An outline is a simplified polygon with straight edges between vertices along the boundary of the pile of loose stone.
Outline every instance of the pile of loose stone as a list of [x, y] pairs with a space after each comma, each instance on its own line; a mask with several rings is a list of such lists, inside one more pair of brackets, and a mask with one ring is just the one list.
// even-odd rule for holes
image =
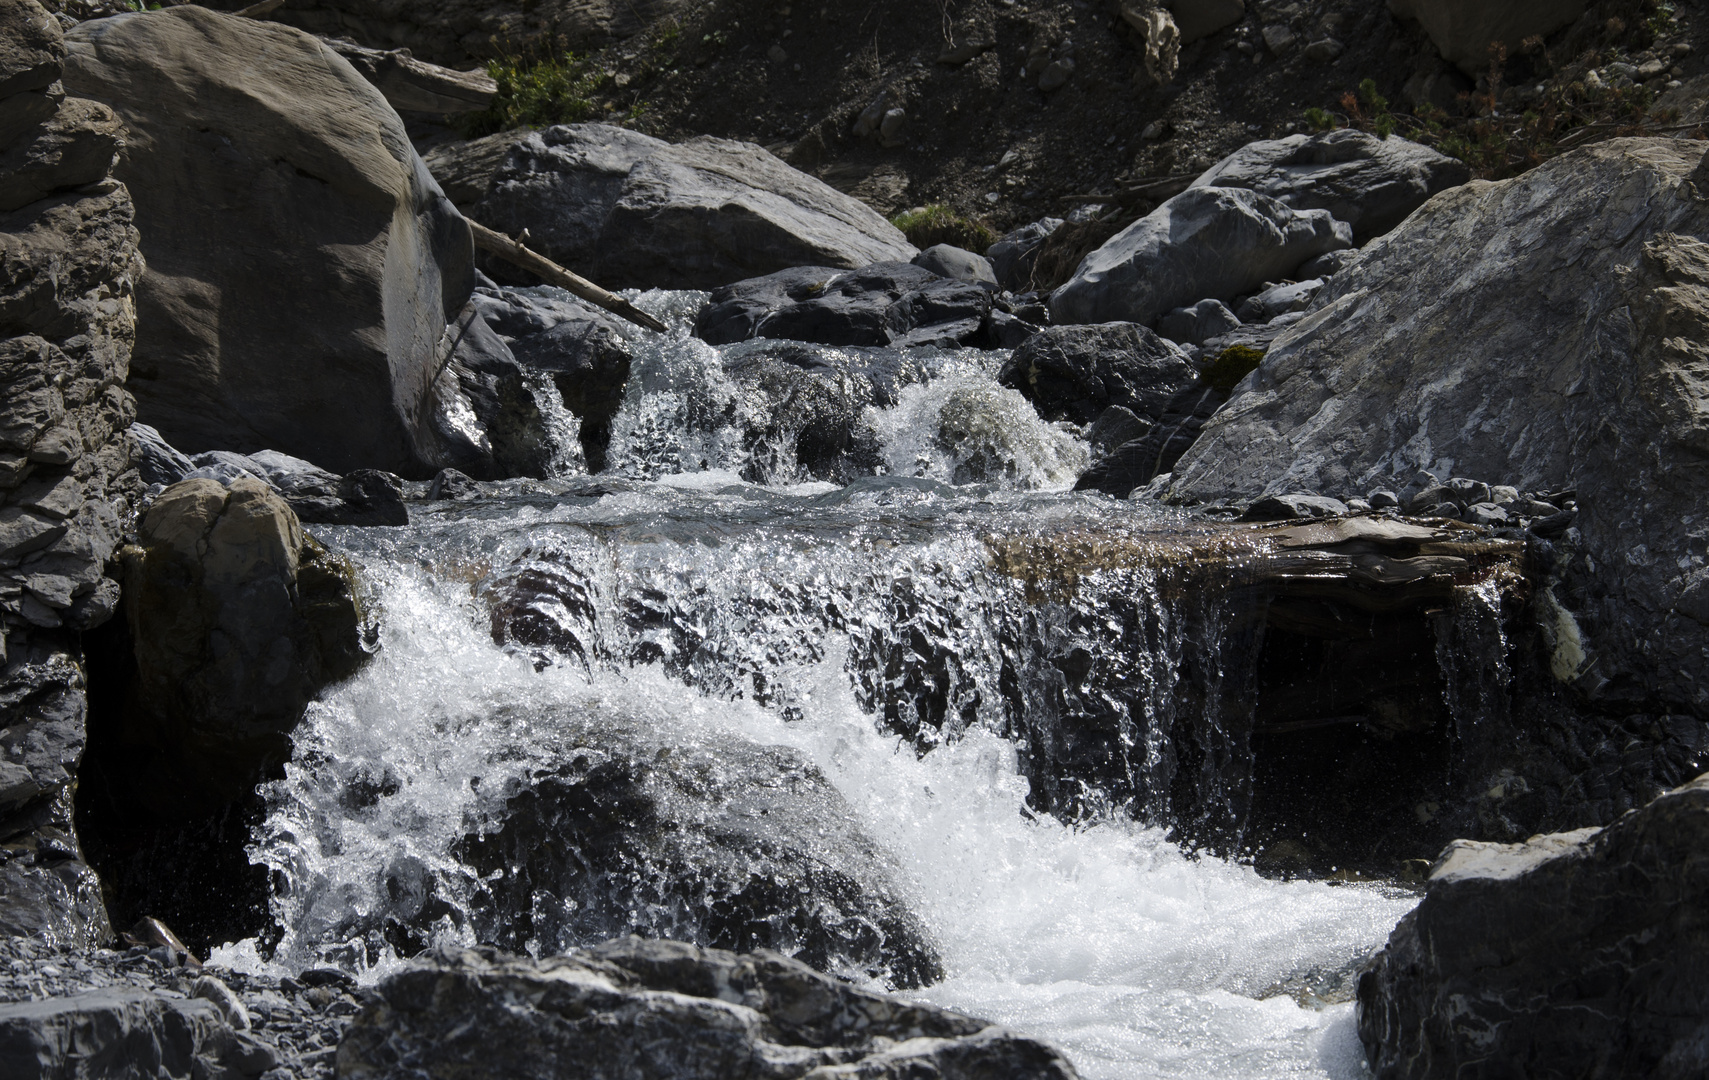
[[[72, 1045], [120, 1054], [134, 1065], [156, 1064], [146, 1075], [205, 1075], [215, 1078], [259, 1077], [268, 1080], [315, 1080], [333, 1075], [338, 1042], [361, 1005], [353, 978], [335, 969], [311, 969], [294, 978], [252, 974], [196, 964], [188, 955], [164, 945], [148, 948], [63, 950], [25, 938], [0, 939], [0, 1076], [19, 1077], [50, 1075]], [[85, 1033], [100, 1031], [92, 1041]]]

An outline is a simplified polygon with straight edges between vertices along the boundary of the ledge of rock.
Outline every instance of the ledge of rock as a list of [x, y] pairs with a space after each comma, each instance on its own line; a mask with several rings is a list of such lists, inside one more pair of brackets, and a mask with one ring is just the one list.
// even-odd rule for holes
[[1572, 1076], [1595, 1080], [1640, 1076], [1670, 1078], [1701, 1077], [1709, 1067], [1709, 860], [1709, 780], [1709, 774], [1665, 794], [1603, 829], [1537, 836], [1521, 844], [1453, 843], [1432, 869], [1427, 895], [1416, 910], [1404, 917], [1358, 985], [1359, 1032], [1378, 1080], [1433, 1080], [1480, 1075]]
[[528, 1080], [574, 1075], [597, 1077], [669, 1077], [675, 1080], [731, 1080], [748, 1077], [890, 1080], [918, 1076], [965, 1080], [998, 1076], [1020, 1080], [1073, 1080], [1077, 1073], [1060, 1052], [1045, 1044], [958, 1014], [865, 991], [770, 951], [741, 955], [669, 942], [629, 938], [573, 954], [535, 961], [486, 950], [444, 950], [390, 977], [376, 988], [374, 1001], [353, 1021], [338, 1049], [338, 1074], [348, 1080], [401, 1080], [405, 1077]]

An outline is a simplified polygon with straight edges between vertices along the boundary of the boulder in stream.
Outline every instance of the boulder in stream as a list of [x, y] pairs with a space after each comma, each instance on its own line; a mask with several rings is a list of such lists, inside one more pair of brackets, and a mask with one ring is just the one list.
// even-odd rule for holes
[[787, 165], [757, 145], [703, 135], [676, 145], [605, 123], [559, 125], [529, 134], [511, 148], [475, 215], [490, 227], [514, 234], [529, 230], [532, 246], [551, 259], [610, 288], [713, 288], [740, 279], [809, 264], [851, 269], [876, 262], [909, 260], [918, 252], [900, 232], [868, 206]]
[[1022, 392], [1046, 420], [1068, 420], [1082, 424], [1092, 423], [1107, 407], [1122, 406], [1140, 418], [1157, 419], [1171, 397], [1197, 381], [1198, 375], [1185, 351], [1140, 324], [1114, 322], [1087, 326], [1057, 326], [1042, 330], [1014, 351], [1000, 372], [999, 381]]
[[1709, 780], [1709, 774], [1672, 791], [1605, 828], [1536, 836], [1518, 845], [1455, 841], [1433, 867], [1424, 901], [1404, 917], [1358, 984], [1359, 1032], [1378, 1080], [1431, 1080], [1496, 1075], [1571, 1076], [1597, 1080], [1642, 1076], [1683, 1080], [1709, 1072], [1709, 863]]
[[944, 277], [925, 266], [886, 261], [850, 271], [821, 266], [801, 266], [724, 286], [714, 291], [696, 321], [695, 333], [714, 346], [758, 337], [781, 338], [836, 346], [981, 343], [991, 309], [990, 292], [977, 285]]
[[976, 1019], [860, 989], [770, 951], [745, 954], [630, 938], [567, 955], [535, 960], [484, 950], [444, 950], [385, 979], [338, 1046], [338, 1074], [348, 1080], [401, 1080], [405, 1077], [540, 1080], [565, 1076], [721, 1080], [763, 1075], [781, 1080], [893, 1080], [926, 1076], [948, 1080], [1075, 1080], [1076, 1072], [1059, 1050]]
[[276, 23], [185, 6], [83, 22], [68, 34], [67, 88], [112, 107], [129, 131], [129, 146], [116, 174], [130, 189], [148, 268], [137, 287], [138, 331], [129, 383], [142, 418], [183, 451], [276, 449], [338, 472], [365, 467], [429, 477], [445, 456], [431, 419], [443, 406], [438, 346], [448, 319], [460, 310], [473, 284], [472, 244], [467, 225], [442, 194], [408, 141], [401, 121], [377, 90], [319, 40]]

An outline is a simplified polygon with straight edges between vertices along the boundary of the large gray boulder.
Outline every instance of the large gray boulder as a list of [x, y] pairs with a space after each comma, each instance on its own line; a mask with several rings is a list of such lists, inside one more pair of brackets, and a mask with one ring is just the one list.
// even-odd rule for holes
[[1228, 299], [1269, 281], [1289, 277], [1307, 259], [1352, 245], [1352, 229], [1325, 210], [1295, 210], [1267, 195], [1241, 188], [1197, 187], [1177, 195], [1085, 257], [1072, 278], [1050, 296], [1052, 320], [1058, 324], [1127, 321], [1148, 325], [1173, 309], [1207, 298]]
[[1549, 34], [1579, 19], [1586, 10], [1586, 0], [1413, 0], [1389, 0], [1389, 9], [1395, 16], [1419, 21], [1443, 57], [1474, 77], [1488, 71], [1490, 59], [1489, 47], [1498, 42], [1512, 55], [1526, 38]]
[[594, 949], [537, 961], [484, 950], [444, 950], [384, 980], [338, 1046], [338, 1075], [349, 1080], [452, 1079], [552, 1080], [567, 1075], [606, 1080], [720, 1080], [758, 1076], [786, 1080], [809, 1076], [891, 1080], [926, 1076], [947, 1080], [1074, 1080], [1074, 1067], [1053, 1047], [961, 1015], [865, 991], [767, 951], [741, 955], [665, 941], [619, 940]]
[[475, 215], [490, 227], [515, 234], [528, 229], [535, 247], [550, 258], [609, 287], [712, 289], [733, 281], [806, 264], [850, 269], [884, 261], [908, 262], [918, 252], [897, 229], [864, 204], [791, 167], [755, 144], [702, 136], [675, 145], [604, 123], [563, 125], [531, 133], [512, 148]]
[[1467, 185], [1441, 194], [1330, 281], [1305, 318], [1285, 330], [1174, 470], [1173, 496], [1226, 504], [1297, 490], [1344, 497], [1456, 475], [1530, 491], [1576, 489], [1579, 509], [1568, 573], [1588, 575], [1561, 674], [1589, 693], [1655, 696], [1701, 715], [1709, 711], [1709, 571], [1695, 563], [1704, 492], [1692, 479], [1709, 447], [1704, 372], [1709, 366], [1709, 193], [1688, 179], [1704, 157], [1700, 145], [1665, 139], [1625, 139], [1571, 152], [1511, 181]]
[[1360, 243], [1391, 229], [1438, 191], [1470, 181], [1471, 172], [1463, 162], [1397, 136], [1382, 138], [1350, 128], [1312, 135], [1298, 134], [1279, 139], [1249, 143], [1196, 178], [1191, 187], [1251, 188], [1296, 209], [1323, 209], [1352, 226], [1355, 240]]
[[1378, 1080], [1414, 1080], [1506, 1076], [1570, 1076], [1596, 1080], [1643, 1076], [1683, 1080], [1709, 1073], [1709, 865], [1709, 780], [1709, 774], [1665, 794], [1606, 828], [1536, 836], [1519, 845], [1455, 841], [1433, 867], [1425, 900], [1401, 921], [1358, 984], [1359, 1033]]
[[151, 1080], [200, 1080], [205, 1077], [250, 1080], [281, 1064], [277, 1050], [233, 1026], [216, 1002], [200, 998], [169, 997], [146, 990], [126, 987], [90, 991], [82, 994], [0, 1005], [0, 1075], [17, 1080], [57, 1080], [61, 1078], [147, 1077]]
[[277, 449], [335, 471], [369, 467], [428, 476], [446, 456], [431, 420], [439, 407], [440, 343], [448, 319], [460, 310], [473, 284], [470, 233], [410, 146], [400, 119], [376, 89], [320, 41], [286, 26], [186, 6], [81, 23], [68, 36], [67, 86], [116, 110], [131, 141], [117, 175], [132, 189], [148, 269], [137, 289], [138, 332], [131, 383], [141, 417], [183, 451]]

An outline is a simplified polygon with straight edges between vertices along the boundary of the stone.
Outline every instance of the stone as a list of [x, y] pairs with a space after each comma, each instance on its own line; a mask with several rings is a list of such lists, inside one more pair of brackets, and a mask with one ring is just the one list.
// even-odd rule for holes
[[1302, 264], [1296, 272], [1300, 280], [1325, 279], [1330, 277], [1356, 262], [1361, 252], [1355, 249], [1344, 249], [1326, 253]]
[[1081, 424], [1092, 423], [1109, 406], [1123, 406], [1141, 418], [1157, 419], [1172, 396], [1198, 379], [1187, 353], [1142, 325], [1130, 323], [1108, 323], [1089, 326], [1058, 326], [1044, 329], [1011, 354], [999, 374], [999, 382], [1022, 392], [1045, 420], [1067, 420]]
[[924, 267], [906, 263], [876, 263], [851, 272], [823, 266], [804, 266], [734, 283], [713, 292], [696, 320], [695, 335], [711, 344], [722, 345], [758, 337], [779, 338], [829, 345], [885, 345], [944, 341], [950, 344], [977, 344], [984, 335], [992, 304], [990, 291], [982, 287], [942, 277]]
[[1239, 22], [1245, 14], [1245, 0], [1167, 0], [1167, 5], [1177, 26], [1181, 45], [1185, 46]]
[[1252, 503], [1241, 516], [1242, 521], [1271, 521], [1304, 518], [1323, 518], [1343, 516], [1348, 513], [1348, 505], [1338, 499], [1302, 493], [1268, 496]]
[[433, 500], [462, 500], [478, 496], [480, 490], [477, 481], [453, 469], [445, 469], [436, 475], [431, 484], [428, 497]]
[[215, 1003], [200, 999], [173, 999], [143, 989], [111, 988], [65, 997], [0, 1005], [0, 1074], [25, 1080], [44, 1080], [67, 1076], [146, 1076], [163, 1080], [188, 1080], [208, 1076], [253, 1079], [280, 1063], [276, 1051], [231, 1026]]
[[1245, 292], [1266, 281], [1287, 277], [1302, 263], [1325, 252], [1351, 247], [1351, 229], [1324, 210], [1294, 210], [1262, 193], [1240, 188], [1196, 187], [1175, 196], [1085, 257], [1069, 281], [1050, 295], [1052, 319], [1058, 323], [1134, 322], [1148, 325], [1170, 310], [1208, 297], [1223, 299]]
[[514, 234], [530, 230], [530, 245], [551, 259], [608, 287], [711, 289], [741, 279], [808, 264], [851, 269], [882, 261], [906, 261], [918, 253], [900, 232], [864, 204], [789, 166], [755, 144], [703, 136], [676, 145], [610, 125], [592, 123], [557, 126], [529, 134], [512, 148], [479, 207], [477, 217], [490, 227]]
[[1117, 9], [1122, 18], [1135, 33], [1141, 52], [1141, 62], [1151, 82], [1158, 85], [1168, 84], [1175, 76], [1179, 65], [1179, 53], [1182, 42], [1180, 30], [1171, 11], [1158, 0], [1122, 0]]
[[[672, 936], [719, 949], [778, 949], [821, 971], [858, 971], [891, 985], [916, 988], [942, 979], [942, 965], [929, 931], [909, 909], [893, 862], [866, 833], [825, 775], [798, 751], [726, 736], [686, 739], [661, 731], [659, 719], [602, 709], [590, 717], [566, 709], [549, 719], [571, 736], [563, 764], [533, 776], [495, 810], [492, 823], [457, 844], [457, 858], [481, 877], [480, 894], [472, 904], [477, 939], [506, 948], [555, 952], [631, 933], [652, 937]], [[497, 583], [495, 624], [507, 637], [531, 634], [514, 585]], [[416, 918], [425, 924], [433, 917], [430, 904]], [[540, 581], [534, 577], [515, 582], [524, 588]]]
[[1070, 56], [1051, 61], [1040, 74], [1038, 84], [1040, 90], [1047, 93], [1053, 92], [1067, 84], [1076, 67], [1074, 60]]
[[924, 250], [912, 260], [914, 264], [942, 277], [967, 283], [985, 285], [994, 290], [1000, 287], [992, 263], [988, 258], [948, 244], [936, 244]]
[[1317, 293], [1324, 285], [1320, 278], [1271, 286], [1243, 301], [1237, 310], [1238, 320], [1243, 323], [1266, 323], [1282, 315], [1306, 310]]
[[142, 418], [182, 451], [277, 449], [335, 471], [369, 466], [425, 477], [442, 455], [428, 418], [439, 405], [435, 384], [441, 335], [472, 289], [472, 244], [466, 224], [443, 196], [409, 143], [400, 120], [378, 91], [320, 41], [286, 26], [187, 6], [81, 23], [68, 36], [67, 86], [114, 109], [132, 135], [117, 173], [135, 198], [147, 272], [138, 287], [139, 332], [130, 383]]
[[1303, 51], [1303, 55], [1312, 62], [1323, 64], [1331, 63], [1345, 51], [1345, 46], [1339, 41], [1331, 37], [1326, 37], [1311, 42]]
[[1215, 299], [1207, 299], [1189, 307], [1176, 308], [1158, 320], [1156, 330], [1162, 336], [1179, 344], [1198, 345], [1210, 338], [1228, 333], [1241, 325], [1241, 320], [1220, 301]]
[[1047, 238], [1065, 222], [1059, 218], [1045, 218], [1004, 235], [986, 251], [998, 283], [1003, 289], [1018, 293], [1030, 290], [1033, 269], [1039, 249]]
[[185, 480], [161, 492], [139, 524], [137, 545], [123, 551], [127, 619], [136, 667], [127, 696], [121, 739], [135, 755], [139, 799], [165, 816], [188, 807], [229, 801], [245, 793], [265, 771], [289, 758], [289, 736], [311, 696], [327, 683], [353, 674], [372, 652], [371, 629], [351, 566], [306, 536], [289, 505], [260, 480], [243, 476], [227, 487], [208, 479]]
[[37, 129], [0, 154], [0, 211], [15, 210], [61, 189], [81, 187], [107, 178], [123, 144], [123, 129], [110, 109], [93, 101], [71, 98], [65, 100], [57, 112]]
[[1377, 486], [1407, 487], [1415, 473], [1469, 476], [1530, 491], [1578, 491], [1577, 549], [1556, 592], [1570, 599], [1585, 651], [1603, 673], [1580, 692], [1651, 701], [1665, 711], [1709, 711], [1709, 673], [1702, 665], [1709, 627], [1687, 614], [1705, 573], [1678, 562], [1699, 543], [1683, 520], [1701, 514], [1701, 493], [1681, 472], [1709, 444], [1699, 407], [1702, 342], [1709, 339], [1709, 244], [1709, 207], [1684, 182], [1704, 157], [1700, 148], [1663, 139], [1619, 139], [1568, 153], [1514, 180], [1455, 188], [1438, 196], [1330, 281], [1303, 319], [1290, 326], [1174, 470], [1172, 497], [1225, 504], [1298, 489], [1347, 497]]
[[1516, 54], [1525, 38], [1547, 35], [1578, 20], [1586, 11], [1586, 0], [1520, 0], [1495, 5], [1477, 0], [1388, 0], [1389, 11], [1397, 17], [1414, 20], [1421, 24], [1443, 57], [1474, 78], [1488, 70], [1491, 43], [1501, 43], [1510, 55]]
[[1268, 51], [1278, 57], [1284, 56], [1293, 50], [1297, 42], [1297, 36], [1286, 24], [1274, 23], [1262, 27], [1262, 38]]
[[0, 6], [0, 101], [25, 92], [43, 89], [59, 80], [65, 56], [63, 34], [59, 21], [34, 0], [5, 0]]
[[1334, 131], [1249, 143], [1193, 180], [1193, 187], [1251, 188], [1298, 210], [1321, 209], [1352, 226], [1356, 243], [1389, 231], [1438, 191], [1467, 183], [1472, 177], [1465, 163], [1398, 136], [1383, 138], [1348, 127]]
[[172, 446], [151, 426], [135, 422], [125, 431], [131, 450], [131, 458], [138, 471], [141, 482], [146, 485], [158, 484], [168, 486], [181, 480], [196, 467], [190, 459]]
[[441, 116], [479, 112], [490, 109], [499, 86], [484, 69], [457, 71], [417, 59], [406, 49], [374, 49], [340, 37], [325, 42], [380, 91], [397, 112], [418, 112]]
[[1569, 1075], [1588, 1078], [1701, 1076], [1709, 1066], [1703, 1019], [1709, 1012], [1709, 865], [1700, 856], [1709, 840], [1709, 775], [1670, 791], [1605, 828], [1541, 835], [1513, 845], [1455, 840], [1432, 867], [1424, 900], [1403, 918], [1357, 984], [1359, 1033], [1376, 1076], [1396, 1080], [1478, 1075], [1522, 1061], [1528, 1075]]
[[338, 1075], [353, 1080], [416, 1076], [543, 1080], [571, 1073], [592, 1077], [666, 1077], [707, 1080], [754, 1074], [756, 1069], [781, 1080], [807, 1077], [892, 1078], [928, 1076], [951, 1080], [998, 1077], [1074, 1080], [1074, 1067], [1053, 1047], [958, 1014], [863, 990], [769, 951], [744, 954], [632, 938], [538, 961], [487, 950], [441, 950], [379, 983], [372, 1003], [353, 1021], [338, 1049]]
[[446, 195], [462, 212], [473, 215], [510, 150], [527, 132], [515, 129], [470, 140], [455, 140], [437, 144], [422, 155], [425, 164]]

